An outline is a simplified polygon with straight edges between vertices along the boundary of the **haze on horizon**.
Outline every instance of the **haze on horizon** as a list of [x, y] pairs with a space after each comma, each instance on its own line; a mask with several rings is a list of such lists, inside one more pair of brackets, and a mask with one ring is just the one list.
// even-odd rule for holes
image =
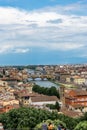
[[36, 64], [34, 65], [43, 64], [82, 64], [87, 63], [87, 0], [38, 0], [26, 0], [0, 0], [0, 65], [21, 65]]

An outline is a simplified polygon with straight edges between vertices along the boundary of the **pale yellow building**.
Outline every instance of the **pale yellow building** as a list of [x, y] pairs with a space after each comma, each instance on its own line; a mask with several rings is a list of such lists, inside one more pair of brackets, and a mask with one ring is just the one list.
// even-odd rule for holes
[[75, 76], [73, 77], [74, 79], [74, 83], [77, 84], [81, 85], [81, 84], [85, 83], [86, 79], [79, 76]]

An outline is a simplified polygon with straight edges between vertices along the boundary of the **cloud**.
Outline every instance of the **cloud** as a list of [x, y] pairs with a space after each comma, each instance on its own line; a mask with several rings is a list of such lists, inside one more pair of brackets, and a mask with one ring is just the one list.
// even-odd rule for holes
[[16, 53], [26, 53], [30, 51], [31, 50], [24, 48], [26, 49], [18, 48], [13, 51]]
[[5, 53], [3, 54], [12, 53], [27, 53], [31, 50], [28, 48], [20, 48], [19, 49], [20, 45], [18, 46], [14, 44], [10, 45], [12, 44], [6, 44], [2, 45], [2, 46], [0, 50], [0, 54]]
[[77, 1], [75, 4], [73, 1], [73, 4], [65, 5], [61, 5], [63, 6], [58, 5], [51, 7], [50, 6], [48, 7], [42, 8], [44, 9], [39, 9], [39, 11], [44, 11], [42, 10], [46, 11], [51, 12], [56, 12], [60, 14], [65, 14], [66, 15], [67, 14], [72, 15], [70, 14], [75, 14], [80, 16], [81, 15], [87, 15], [87, 10], [86, 12], [87, 6], [87, 0], [83, 0], [81, 1]]
[[58, 23], [62, 23], [62, 19], [57, 19], [48, 21], [46, 22], [51, 23], [57, 24]]
[[13, 47], [10, 45], [2, 45], [2, 47], [0, 47], [0, 54], [3, 53], [7, 53], [11, 51]]
[[49, 48], [56, 50], [60, 50], [65, 51], [79, 49], [80, 47], [80, 49], [86, 46], [82, 44], [80, 44], [72, 43], [74, 44], [70, 43], [72, 44], [68, 43], [60, 44], [55, 43], [57, 44], [52, 44]]
[[[85, 48], [87, 48], [86, 43], [87, 45], [87, 37], [86, 39], [87, 33], [87, 17], [86, 15], [82, 15], [84, 14], [83, 5], [78, 7], [76, 3], [75, 6], [75, 7], [72, 5], [63, 6], [49, 7], [38, 10], [29, 11], [11, 7], [0, 7], [0, 50], [0, 54], [9, 53], [28, 53], [30, 50], [31, 49], [37, 48], [39, 50], [38, 48], [42, 48], [41, 49], [50, 51], [55, 50], [63, 51], [80, 50], [78, 51], [83, 50], [83, 52]], [[81, 11], [80, 12], [82, 11], [81, 15], [77, 13], [77, 12]], [[70, 9], [72, 11], [69, 13]], [[82, 51], [80, 52], [83, 53]], [[76, 13], [75, 12], [76, 9]]]
[[78, 57], [85, 58], [87, 58], [87, 54], [81, 54], [83, 55], [79, 55]]

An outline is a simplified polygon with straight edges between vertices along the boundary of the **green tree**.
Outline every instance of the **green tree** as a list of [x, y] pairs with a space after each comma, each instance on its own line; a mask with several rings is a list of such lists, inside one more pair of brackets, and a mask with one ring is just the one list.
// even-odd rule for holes
[[[54, 130], [57, 130], [59, 124], [62, 124], [66, 129], [66, 124], [63, 122], [59, 120], [53, 120], [47, 119], [49, 120], [45, 120], [44, 123], [47, 124], [48, 127], [49, 123], [52, 123], [54, 126]], [[37, 124], [35, 128], [35, 130], [42, 130], [42, 128], [43, 122], [42, 122], [38, 124]]]
[[82, 121], [84, 122], [80, 122], [79, 125], [78, 123], [74, 130], [87, 130], [87, 121]]
[[46, 95], [53, 96], [57, 96], [59, 98], [60, 97], [59, 94], [58, 89], [57, 91], [56, 87], [53, 86], [49, 88], [41, 87], [40, 86], [35, 84], [36, 85], [34, 85], [32, 90], [35, 92]]
[[20, 129], [22, 130], [24, 128], [26, 129], [24, 130], [33, 128], [38, 124], [39, 124], [44, 120], [49, 120], [47, 119], [54, 120], [59, 120], [65, 123], [67, 128], [71, 130], [75, 128], [78, 123], [77, 119], [74, 119], [66, 116], [62, 114], [58, 114], [58, 112], [53, 112], [55, 111], [51, 112], [46, 110], [31, 108], [27, 108], [24, 107], [17, 109], [14, 109], [10, 111], [7, 113], [1, 114], [0, 117], [0, 122], [2, 122], [4, 126], [4, 129], [11, 129], [15, 128], [16, 129]]
[[85, 112], [83, 116], [80, 117], [80, 121], [84, 121], [87, 120], [87, 112]]
[[50, 108], [51, 109], [55, 109], [59, 111], [60, 110], [60, 106], [58, 102], [54, 103], [56, 104], [47, 104], [46, 106]]
[[55, 107], [58, 111], [60, 110], [60, 106], [58, 102], [56, 102]]
[[73, 130], [79, 122], [78, 119], [76, 119], [66, 116], [63, 114], [59, 114], [58, 117], [59, 120], [63, 121], [66, 125], [68, 129]]

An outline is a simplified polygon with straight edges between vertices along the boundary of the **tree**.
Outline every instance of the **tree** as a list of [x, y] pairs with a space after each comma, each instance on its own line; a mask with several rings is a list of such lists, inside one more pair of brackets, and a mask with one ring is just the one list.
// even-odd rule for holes
[[80, 121], [84, 121], [87, 120], [87, 113], [86, 111], [82, 117], [81, 115]]
[[84, 122], [80, 122], [79, 125], [78, 123], [74, 130], [87, 130], [87, 121], [82, 121]]
[[[46, 123], [48, 127], [49, 123], [52, 123], [54, 127], [54, 129], [52, 130], [57, 130], [59, 124], [63, 124], [61, 125], [64, 126], [66, 129], [66, 124], [63, 122], [59, 120], [53, 120], [47, 119], [49, 120], [44, 121], [45, 125]], [[43, 122], [41, 122], [42, 123], [37, 124], [35, 128], [35, 130], [42, 130], [42, 128]]]
[[57, 91], [56, 87], [53, 86], [49, 88], [41, 87], [40, 86], [35, 84], [36, 85], [34, 85], [32, 90], [35, 92], [46, 95], [53, 96], [57, 96], [59, 98], [60, 97], [59, 94], [58, 89]]
[[69, 130], [73, 130], [79, 122], [78, 119], [76, 119], [66, 116], [62, 114], [58, 114], [58, 119], [64, 122]]
[[71, 130], [75, 128], [78, 123], [77, 119], [74, 119], [69, 117], [62, 114], [58, 114], [58, 112], [53, 112], [55, 111], [51, 112], [46, 110], [31, 108], [27, 108], [23, 107], [22, 108], [10, 110], [8, 113], [1, 114], [0, 117], [0, 123], [1, 121], [4, 126], [4, 129], [9, 129], [7, 130], [12, 129], [12, 130], [16, 129], [21, 130], [19, 129], [23, 130], [21, 129], [25, 130], [29, 129], [29, 130], [33, 128], [34, 129], [37, 124], [39, 124], [45, 120], [45, 121], [49, 119], [52, 120], [59, 120], [65, 123], [67, 128]]
[[51, 109], [57, 109], [59, 111], [60, 110], [60, 106], [58, 102], [54, 103], [56, 104], [47, 104], [46, 106], [50, 108]]
[[58, 102], [56, 102], [55, 107], [58, 111], [60, 110], [60, 106]]

